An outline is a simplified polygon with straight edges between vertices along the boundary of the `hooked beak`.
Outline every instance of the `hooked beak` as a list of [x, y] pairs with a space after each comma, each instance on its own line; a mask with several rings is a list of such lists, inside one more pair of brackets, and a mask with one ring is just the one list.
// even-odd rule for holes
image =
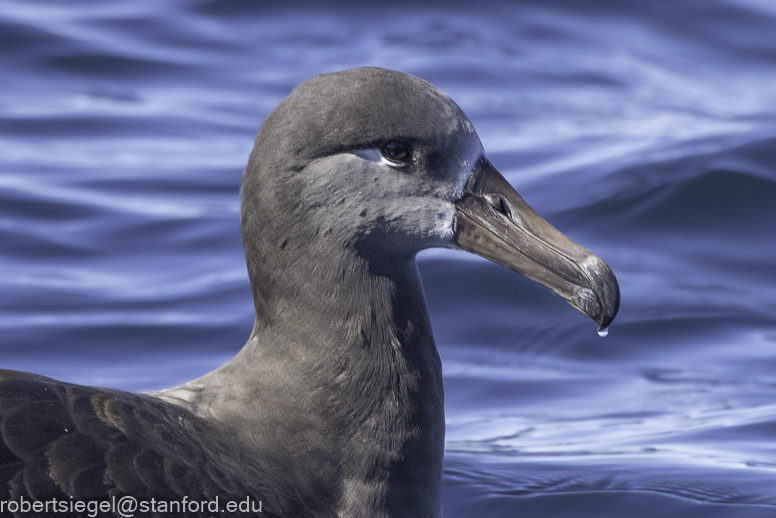
[[457, 247], [484, 257], [538, 282], [564, 298], [574, 307], [598, 323], [600, 332], [605, 331], [618, 312], [620, 295], [618, 283], [610, 267], [596, 255], [567, 238], [536, 213], [489, 162], [483, 157], [467, 183], [464, 194], [455, 204], [455, 220], [453, 242]]

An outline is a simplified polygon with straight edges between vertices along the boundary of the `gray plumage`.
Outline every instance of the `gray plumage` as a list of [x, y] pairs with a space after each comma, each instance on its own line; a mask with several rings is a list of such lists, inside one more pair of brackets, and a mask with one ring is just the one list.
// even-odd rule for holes
[[[265, 517], [439, 517], [444, 437], [442, 369], [433, 338], [414, 257], [418, 251], [434, 246], [455, 247], [476, 252], [545, 284], [604, 327], [615, 317], [620, 295], [612, 272], [599, 258], [563, 237], [533, 212], [485, 159], [479, 138], [463, 111], [439, 89], [413, 76], [376, 68], [366, 68], [319, 76], [301, 85], [268, 116], [259, 134], [243, 178], [241, 220], [245, 253], [257, 316], [252, 335], [237, 356], [213, 372], [176, 388], [143, 395], [70, 385], [31, 374], [0, 372], [0, 489], [6, 497], [98, 499], [113, 495], [133, 495], [139, 498], [240, 500], [247, 497], [262, 501]], [[390, 157], [391, 142], [409, 153]]]

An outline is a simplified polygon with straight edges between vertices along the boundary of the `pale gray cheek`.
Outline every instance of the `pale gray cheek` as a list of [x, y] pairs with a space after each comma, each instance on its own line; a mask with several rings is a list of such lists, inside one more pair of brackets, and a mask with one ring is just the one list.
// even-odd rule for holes
[[434, 225], [430, 233], [441, 240], [442, 245], [452, 244], [453, 236], [453, 228], [455, 213], [453, 204], [448, 202], [441, 206], [433, 217]]
[[396, 229], [406, 236], [409, 241], [415, 243], [423, 243], [423, 247], [447, 247], [452, 245], [454, 209], [452, 203], [444, 200], [428, 198], [408, 198], [413, 202], [394, 206], [392, 211], [388, 211], [393, 215], [391, 219], [397, 224]]

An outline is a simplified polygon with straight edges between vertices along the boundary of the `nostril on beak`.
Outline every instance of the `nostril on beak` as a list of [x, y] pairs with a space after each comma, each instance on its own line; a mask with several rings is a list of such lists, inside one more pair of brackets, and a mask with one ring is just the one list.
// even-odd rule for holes
[[492, 207], [498, 212], [502, 214], [508, 218], [511, 218], [512, 212], [510, 207], [506, 199], [502, 195], [498, 194], [487, 194], [482, 197], [488, 202], [488, 204]]

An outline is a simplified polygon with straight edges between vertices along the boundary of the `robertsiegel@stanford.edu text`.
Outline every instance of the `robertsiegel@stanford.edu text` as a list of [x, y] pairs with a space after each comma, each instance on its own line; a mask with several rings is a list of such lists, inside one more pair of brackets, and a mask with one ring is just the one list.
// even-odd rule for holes
[[257, 501], [249, 497], [238, 501], [220, 501], [217, 496], [211, 500], [191, 500], [187, 497], [177, 500], [160, 500], [152, 498], [144, 501], [131, 496], [115, 497], [106, 500], [82, 501], [70, 499], [62, 499], [54, 498], [42, 501], [26, 499], [22, 496], [17, 500], [0, 501], [0, 515], [5, 512], [12, 513], [84, 513], [91, 518], [95, 518], [102, 513], [112, 513], [123, 518], [132, 518], [137, 513], [143, 514], [150, 513], [198, 513], [202, 512], [219, 513], [238, 513], [261, 514], [263, 505], [261, 500]]

